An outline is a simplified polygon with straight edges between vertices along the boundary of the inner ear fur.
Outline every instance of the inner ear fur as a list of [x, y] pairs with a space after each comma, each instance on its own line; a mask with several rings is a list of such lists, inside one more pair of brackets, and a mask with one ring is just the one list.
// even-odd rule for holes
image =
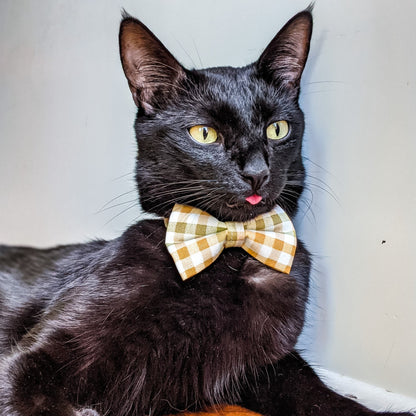
[[138, 107], [143, 109], [146, 113], [151, 113], [161, 100], [165, 99], [175, 91], [175, 87], [181, 79], [185, 77], [185, 70], [152, 32], [141, 22], [124, 12], [120, 28], [119, 37], [120, 55], [123, 69], [135, 103]]
[[257, 62], [257, 66], [262, 76], [273, 82], [281, 84], [285, 84], [294, 89], [298, 90], [302, 73], [305, 66], [309, 51], [312, 32], [312, 6], [296, 15], [286, 23], [284, 27], [279, 31], [266, 48]]

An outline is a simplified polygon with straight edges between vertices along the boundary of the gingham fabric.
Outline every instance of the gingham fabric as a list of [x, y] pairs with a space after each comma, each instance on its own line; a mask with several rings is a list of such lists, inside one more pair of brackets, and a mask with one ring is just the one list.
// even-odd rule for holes
[[222, 222], [202, 210], [189, 206], [176, 204], [167, 222], [167, 229], [165, 243], [175, 263], [179, 273], [183, 280], [190, 278], [204, 269], [214, 262], [225, 248], [234, 247], [240, 247], [252, 256], [271, 268], [289, 274], [296, 249], [296, 234], [293, 224], [285, 212], [278, 205], [269, 213], [263, 214], [248, 222]]

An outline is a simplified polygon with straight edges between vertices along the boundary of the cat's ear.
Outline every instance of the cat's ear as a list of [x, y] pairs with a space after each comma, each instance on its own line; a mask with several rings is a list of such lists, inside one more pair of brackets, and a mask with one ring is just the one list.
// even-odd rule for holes
[[145, 113], [150, 114], [159, 106], [157, 105], [174, 93], [175, 87], [181, 79], [185, 78], [185, 71], [183, 68], [173, 56], [147, 27], [138, 20], [123, 11], [123, 18], [120, 27], [119, 37], [120, 55], [122, 64], [134, 101], [139, 108], [143, 109]]
[[312, 31], [312, 5], [309, 8], [299, 13], [289, 20], [285, 25], [271, 41], [262, 54], [256, 64], [260, 75], [269, 81], [281, 85], [286, 85], [295, 92], [298, 93], [302, 73], [308, 56]]

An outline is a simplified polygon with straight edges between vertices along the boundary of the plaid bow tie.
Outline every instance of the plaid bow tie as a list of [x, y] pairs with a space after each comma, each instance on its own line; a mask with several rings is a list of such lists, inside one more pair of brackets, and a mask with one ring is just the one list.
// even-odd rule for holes
[[216, 260], [224, 248], [235, 247], [241, 247], [252, 256], [271, 268], [289, 274], [296, 248], [296, 236], [294, 227], [288, 216], [280, 207], [276, 206], [271, 212], [261, 215], [250, 221], [244, 222], [221, 222], [209, 214], [199, 209], [185, 205], [175, 204], [167, 223], [167, 229], [165, 243], [169, 252], [174, 260], [179, 273], [183, 280], [190, 278], [204, 269]]

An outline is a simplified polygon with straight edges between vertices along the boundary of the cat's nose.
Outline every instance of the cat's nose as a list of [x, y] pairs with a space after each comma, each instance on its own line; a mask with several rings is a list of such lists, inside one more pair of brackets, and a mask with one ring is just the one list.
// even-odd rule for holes
[[268, 169], [257, 173], [253, 173], [248, 175], [243, 175], [244, 179], [250, 183], [252, 187], [253, 191], [257, 191], [266, 183], [269, 178], [269, 174]]
[[252, 187], [253, 191], [257, 191], [268, 181], [270, 172], [267, 164], [263, 156], [259, 154], [256, 154], [247, 161], [242, 172], [242, 176]]

